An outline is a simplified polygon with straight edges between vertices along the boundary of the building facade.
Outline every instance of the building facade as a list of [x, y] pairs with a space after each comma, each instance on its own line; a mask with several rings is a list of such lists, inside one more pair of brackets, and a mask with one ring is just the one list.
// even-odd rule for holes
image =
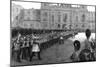
[[44, 29], [49, 29], [47, 28], [52, 29], [67, 29], [80, 30], [84, 30], [88, 28], [92, 30], [95, 30], [95, 22], [96, 24], [95, 19], [95, 12], [90, 12], [87, 10], [87, 6], [81, 6], [77, 5], [76, 7], [72, 7], [75, 5], [63, 4], [55, 4], [45, 3], [41, 3], [41, 21], [43, 24]]
[[21, 16], [20, 15], [23, 8], [22, 6], [14, 4], [15, 3], [12, 3], [12, 7], [11, 18], [11, 26], [13, 27], [17, 27], [18, 25], [18, 21], [19, 21]]
[[40, 16], [40, 10], [35, 9], [31, 8], [33, 9], [23, 9], [23, 11], [21, 15], [24, 17], [20, 20], [22, 20], [19, 24], [21, 28], [28, 28], [37, 29], [41, 29]]
[[13, 23], [14, 21], [13, 26], [18, 27], [25, 28], [40, 29], [57, 29], [72, 30], [79, 30], [83, 31], [87, 29], [88, 28], [95, 31], [95, 23], [96, 25], [95, 16], [95, 12], [91, 12], [87, 10], [87, 6], [76, 5], [64, 4], [59, 4], [45, 3], [41, 3], [41, 8], [39, 9], [33, 9], [35, 8], [29, 9], [24, 9], [20, 6], [17, 5], [16, 7], [15, 3], [12, 7], [12, 11]]

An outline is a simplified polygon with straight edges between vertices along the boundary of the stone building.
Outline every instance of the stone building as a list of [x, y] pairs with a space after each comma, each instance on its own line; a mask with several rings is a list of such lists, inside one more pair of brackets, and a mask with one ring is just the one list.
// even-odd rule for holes
[[90, 12], [87, 10], [87, 6], [74, 5], [66, 4], [57, 4], [45, 3], [41, 3], [41, 21], [43, 24], [41, 25], [45, 28], [43, 29], [65, 29], [80, 30], [84, 30], [88, 28], [92, 30], [95, 29], [95, 12]]
[[[62, 4], [56, 3], [57, 4], [53, 3], [41, 3], [41, 8], [39, 9], [33, 9], [35, 8], [29, 9], [24, 9], [20, 6], [17, 5], [17, 7], [13, 7], [12, 5], [12, 13], [14, 20], [13, 26], [18, 27], [25, 28], [40, 29], [57, 29], [72, 30], [78, 30], [83, 31], [87, 29], [88, 28], [95, 31], [95, 12], [91, 12], [87, 10], [87, 6], [79, 5]], [[19, 9], [17, 8], [20, 7]], [[18, 12], [16, 11], [19, 10]]]
[[32, 9], [34, 8], [30, 9], [23, 9], [23, 11], [21, 15], [23, 16], [22, 21], [20, 23], [20, 27], [23, 28], [28, 28], [37, 29], [41, 29], [40, 16], [40, 10], [36, 9]]
[[28, 28], [37, 29], [41, 29], [40, 16], [40, 10], [36, 9], [31, 8], [33, 9], [24, 9], [22, 6], [14, 4], [13, 2], [12, 4], [12, 14], [11, 15], [12, 19], [11, 23], [11, 27], [14, 28], [18, 27], [19, 29], [19, 27], [22, 28]]
[[22, 6], [14, 4], [13, 2], [12, 4], [12, 6], [11, 11], [12, 9], [11, 16], [11, 27], [17, 27], [18, 25], [18, 23], [20, 20], [21, 15], [20, 15], [23, 8]]

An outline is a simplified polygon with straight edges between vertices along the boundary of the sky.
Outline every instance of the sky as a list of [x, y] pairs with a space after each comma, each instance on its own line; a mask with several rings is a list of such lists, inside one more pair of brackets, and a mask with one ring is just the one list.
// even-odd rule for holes
[[27, 2], [23, 2], [13, 1], [11, 2], [17, 5], [21, 5], [23, 8], [28, 9], [32, 8], [36, 9], [40, 9], [41, 8], [41, 4], [39, 3]]
[[[37, 3], [29, 2], [24, 2], [12, 1], [12, 3], [19, 5], [21, 5], [23, 8], [28, 9], [32, 8], [36, 9], [40, 9], [41, 7], [41, 3]], [[95, 7], [93, 6], [87, 6], [88, 11], [90, 11], [94, 12], [95, 11]]]

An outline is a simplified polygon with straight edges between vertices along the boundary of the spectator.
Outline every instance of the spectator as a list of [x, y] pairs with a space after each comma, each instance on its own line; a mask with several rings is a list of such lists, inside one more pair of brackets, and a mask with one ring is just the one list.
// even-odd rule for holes
[[73, 44], [74, 46], [74, 51], [70, 58], [71, 58], [71, 60], [75, 62], [78, 61], [79, 61], [79, 57], [78, 57], [80, 50], [79, 52], [80, 48], [80, 42], [77, 40], [75, 40]]
[[96, 45], [95, 41], [92, 41], [91, 44], [91, 49], [92, 47], [91, 52], [91, 60], [94, 61], [96, 60]]
[[85, 31], [86, 39], [84, 42], [85, 46], [84, 45], [84, 49], [91, 49], [91, 45], [90, 41], [91, 31], [88, 29]]
[[88, 28], [85, 32], [86, 38], [84, 42], [84, 46], [82, 48], [82, 52], [81, 50], [79, 57], [81, 62], [82, 61], [88, 61], [95, 60], [95, 43], [90, 39], [91, 33], [91, 32]]
[[90, 61], [91, 59], [91, 51], [88, 49], [84, 49], [80, 52], [79, 56], [79, 60], [82, 62]]

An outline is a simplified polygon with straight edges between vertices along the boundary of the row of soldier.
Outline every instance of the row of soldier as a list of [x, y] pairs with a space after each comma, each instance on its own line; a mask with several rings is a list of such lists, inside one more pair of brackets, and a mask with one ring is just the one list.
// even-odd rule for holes
[[[54, 38], [54, 36], [59, 37], [56, 35], [59, 35], [59, 31], [58, 33], [56, 32], [52, 32], [46, 35], [46, 32], [43, 36], [43, 34], [40, 35], [36, 34], [38, 35], [34, 34], [35, 35], [31, 34], [27, 35], [20, 35], [22, 34], [18, 33], [17, 37], [12, 38], [12, 47], [11, 45], [12, 50], [12, 54], [11, 54], [14, 60], [19, 61], [17, 62], [21, 62], [21, 60], [24, 60], [22, 59], [32, 61], [32, 58], [35, 54], [37, 56], [39, 60], [41, 60], [40, 53], [40, 44], [37, 42], [35, 41], [39, 40], [43, 41], [47, 40], [45, 41], [50, 40]], [[63, 41], [61, 38], [61, 43]], [[43, 38], [43, 39], [40, 38], [44, 37]]]

